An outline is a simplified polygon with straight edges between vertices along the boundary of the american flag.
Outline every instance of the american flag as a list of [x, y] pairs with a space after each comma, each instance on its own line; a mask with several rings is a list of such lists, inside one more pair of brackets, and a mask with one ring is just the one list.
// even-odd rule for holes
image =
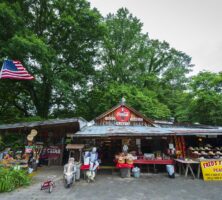
[[34, 77], [28, 73], [28, 72], [21, 63], [20, 61], [5, 60], [3, 64], [2, 71], [1, 69], [0, 75], [0, 79], [7, 79], [24, 80], [30, 80], [34, 79]]

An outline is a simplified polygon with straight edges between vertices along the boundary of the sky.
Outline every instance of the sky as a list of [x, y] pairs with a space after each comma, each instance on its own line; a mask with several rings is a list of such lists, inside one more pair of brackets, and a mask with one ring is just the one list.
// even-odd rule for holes
[[140, 19], [144, 26], [143, 29], [143, 33], [148, 32], [150, 39], [156, 39], [167, 41], [170, 45], [178, 50], [182, 51], [192, 57], [192, 63], [194, 65], [192, 74], [196, 74], [200, 71], [206, 70], [214, 72], [222, 71], [222, 0], [89, 0], [91, 6], [97, 8], [104, 17], [109, 13], [116, 13], [117, 10], [122, 7], [126, 7], [133, 15]]

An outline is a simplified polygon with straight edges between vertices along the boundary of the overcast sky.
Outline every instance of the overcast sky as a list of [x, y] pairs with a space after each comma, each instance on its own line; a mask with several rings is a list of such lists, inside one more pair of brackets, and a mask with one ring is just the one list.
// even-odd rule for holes
[[195, 64], [193, 74], [195, 74], [202, 70], [209, 70], [215, 72], [222, 71], [222, 0], [90, 0], [92, 7], [96, 7], [101, 13], [104, 16], [111, 12], [111, 13], [115, 13], [119, 8], [124, 7], [128, 8], [131, 13], [139, 18], [144, 25], [143, 31], [149, 33], [150, 38], [155, 39], [164, 40], [170, 43], [171, 46], [186, 53], [192, 57], [192, 63]]

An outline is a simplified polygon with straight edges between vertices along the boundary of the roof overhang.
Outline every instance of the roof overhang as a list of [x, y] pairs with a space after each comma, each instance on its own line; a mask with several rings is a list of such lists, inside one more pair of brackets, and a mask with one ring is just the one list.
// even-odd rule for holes
[[79, 131], [75, 134], [74, 133], [74, 137], [95, 137], [93, 138], [100, 137], [140, 137], [159, 136], [170, 136], [174, 135], [183, 136], [193, 136], [214, 135], [222, 135], [222, 129], [206, 129], [176, 128], [151, 127], [141, 126], [99, 126], [93, 125], [95, 126], [91, 126], [85, 127]]
[[150, 127], [142, 126], [100, 126], [94, 125], [96, 126], [92, 126], [86, 127], [79, 131], [73, 136], [76, 137], [119, 137], [130, 136], [134, 137], [153, 136], [161, 136], [170, 135], [174, 133], [169, 130], [167, 130], [163, 128]]
[[82, 127], [86, 126], [87, 122], [85, 119], [81, 118], [68, 118], [64, 119], [53, 119], [41, 121], [31, 122], [26, 122], [10, 124], [4, 124], [0, 125], [0, 131], [14, 130], [19, 129], [23, 129], [40, 128], [52, 127], [61, 126], [70, 125], [70, 126], [75, 124], [79, 126], [79, 129], [84, 128]]

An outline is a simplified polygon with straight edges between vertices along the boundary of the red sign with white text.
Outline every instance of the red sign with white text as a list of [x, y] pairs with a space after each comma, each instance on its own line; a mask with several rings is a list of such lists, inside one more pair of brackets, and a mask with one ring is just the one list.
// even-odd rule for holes
[[128, 122], [130, 119], [131, 115], [130, 111], [125, 107], [124, 106], [120, 107], [116, 110], [114, 115], [115, 115], [116, 120], [119, 122]]
[[61, 148], [58, 146], [50, 146], [46, 148], [43, 148], [41, 156], [41, 158], [45, 159], [52, 158], [56, 159], [60, 157], [61, 153]]

